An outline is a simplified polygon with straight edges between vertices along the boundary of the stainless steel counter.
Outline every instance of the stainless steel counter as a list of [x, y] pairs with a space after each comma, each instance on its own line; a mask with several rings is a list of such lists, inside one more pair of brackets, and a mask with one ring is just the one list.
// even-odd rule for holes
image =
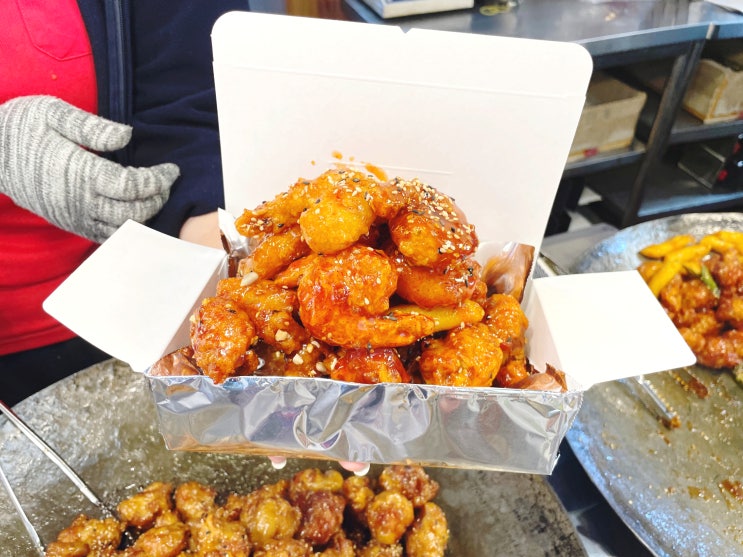
[[503, 13], [493, 13], [487, 8], [498, 2], [494, 0], [477, 0], [475, 8], [442, 13], [385, 20], [381, 19], [361, 0], [345, 0], [351, 18], [372, 23], [386, 23], [398, 25], [404, 28], [420, 28], [524, 38], [576, 42], [583, 45], [595, 57], [599, 57], [705, 39], [717, 31], [724, 36], [732, 35], [743, 29], [743, 16], [701, 0], [667, 0], [611, 1], [589, 0], [519, 0], [518, 5]]

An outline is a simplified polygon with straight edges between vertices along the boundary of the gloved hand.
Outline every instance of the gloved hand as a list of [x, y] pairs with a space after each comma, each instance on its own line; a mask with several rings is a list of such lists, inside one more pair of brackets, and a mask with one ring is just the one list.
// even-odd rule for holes
[[111, 151], [123, 148], [131, 138], [131, 128], [83, 111], [59, 99], [48, 96], [24, 96], [0, 104], [0, 193], [6, 194], [18, 205], [42, 217], [58, 227], [101, 243], [129, 218], [142, 223], [156, 214], [168, 198], [170, 187], [180, 174], [176, 164], [166, 163], [147, 168], [124, 167], [97, 155], [85, 148], [97, 151]]
[[[339, 461], [339, 465], [346, 470], [353, 473], [358, 476], [365, 476], [370, 470], [370, 463]], [[287, 463], [286, 458], [282, 457], [270, 456], [269, 459], [274, 469], [279, 470], [283, 469]]]

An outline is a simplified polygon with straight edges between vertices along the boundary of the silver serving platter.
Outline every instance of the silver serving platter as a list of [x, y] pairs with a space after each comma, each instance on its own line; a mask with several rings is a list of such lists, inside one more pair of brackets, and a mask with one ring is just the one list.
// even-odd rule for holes
[[[120, 362], [111, 360], [84, 370], [38, 393], [14, 407], [15, 412], [78, 472], [97, 495], [112, 505], [154, 480], [179, 482], [193, 480], [208, 483], [224, 493], [229, 491], [246, 492], [264, 483], [273, 482], [306, 467], [324, 468], [336, 465], [327, 461], [290, 460], [285, 470], [275, 471], [265, 458], [223, 454], [167, 451], [158, 431], [156, 413], [143, 377]], [[446, 512], [452, 534], [448, 556], [579, 556], [586, 554], [568, 515], [543, 476], [500, 472], [469, 471], [440, 468], [428, 471], [442, 485], [437, 501]], [[69, 480], [3, 417], [0, 421], [0, 463], [42, 540], [47, 543], [80, 512], [98, 516], [96, 508], [81, 495]], [[4, 491], [0, 487], [0, 555], [18, 557], [35, 554], [20, 520]], [[380, 469], [373, 467], [370, 474], [378, 473]]]
[[[709, 395], [702, 399], [692, 389], [684, 387], [683, 376], [675, 370], [646, 376], [681, 419], [680, 428], [668, 429], [659, 423], [619, 381], [597, 385], [586, 391], [582, 408], [567, 436], [568, 442], [591, 479], [614, 510], [654, 555], [662, 556], [724, 556], [743, 555], [743, 498], [722, 485], [728, 481], [731, 487], [743, 483], [743, 390], [729, 373], [694, 366], [688, 370], [708, 388]], [[637, 252], [644, 246], [662, 241], [676, 234], [689, 233], [699, 237], [719, 229], [743, 230], [743, 213], [717, 213], [680, 215], [643, 223], [621, 230], [584, 253], [573, 266], [572, 272], [597, 272], [634, 269], [641, 262]]]

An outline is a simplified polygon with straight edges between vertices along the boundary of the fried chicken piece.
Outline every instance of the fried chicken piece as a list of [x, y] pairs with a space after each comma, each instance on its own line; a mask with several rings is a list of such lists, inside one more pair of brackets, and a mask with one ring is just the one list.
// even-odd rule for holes
[[175, 557], [181, 554], [188, 546], [189, 533], [188, 527], [182, 523], [151, 528], [143, 532], [136, 540], [132, 547], [126, 551], [126, 557]]
[[281, 287], [272, 281], [261, 279], [248, 283], [238, 278], [229, 278], [219, 281], [217, 288], [217, 295], [238, 302], [241, 309], [245, 311], [250, 321], [254, 325], [257, 336], [265, 343], [290, 355], [297, 351], [310, 340], [309, 334], [303, 326], [295, 320], [294, 314], [298, 307], [296, 291]]
[[257, 339], [256, 330], [247, 314], [236, 301], [218, 296], [204, 299], [197, 312], [192, 318], [190, 335], [194, 361], [216, 384], [222, 383], [239, 370], [252, 371], [257, 368], [258, 360], [250, 348]]
[[449, 535], [448, 523], [442, 509], [433, 502], [426, 502], [418, 512], [415, 520], [405, 536], [404, 543], [407, 557], [443, 557], [448, 543]]
[[743, 284], [743, 263], [740, 259], [741, 253], [737, 250], [730, 250], [725, 252], [722, 256], [712, 256], [707, 262], [710, 271], [716, 282], [721, 289], [731, 289], [738, 292]]
[[252, 546], [245, 526], [240, 520], [230, 520], [216, 508], [211, 511], [200, 521], [191, 525], [191, 552], [198, 556], [208, 557], [226, 555], [233, 557], [250, 557]]
[[[49, 557], [72, 557], [78, 555], [98, 554], [102, 555], [111, 554], [120, 546], [125, 527], [123, 523], [114, 518], [96, 519], [80, 515], [73, 520], [70, 526], [64, 529], [58, 534], [57, 539], [48, 546], [46, 554]], [[80, 553], [83, 549], [86, 553]]]
[[272, 540], [292, 539], [299, 529], [301, 517], [300, 510], [280, 495], [274, 495], [264, 492], [253, 492], [246, 497], [245, 504], [240, 514], [240, 520], [247, 529], [250, 540], [258, 547], [264, 547]]
[[117, 506], [118, 518], [127, 524], [140, 529], [150, 528], [159, 516], [173, 508], [172, 501], [173, 485], [165, 482], [153, 482], [144, 489], [130, 497], [120, 502]]
[[342, 491], [344, 479], [341, 473], [336, 470], [328, 470], [324, 471], [314, 468], [309, 468], [296, 473], [289, 482], [288, 487], [287, 499], [294, 505], [301, 505], [304, 500], [312, 493], [319, 491], [329, 491], [334, 493]]
[[177, 486], [174, 492], [174, 500], [176, 509], [187, 524], [199, 523], [206, 515], [215, 510], [217, 506], [215, 501], [217, 493], [214, 489], [195, 481], [188, 481]]
[[371, 486], [371, 480], [366, 476], [359, 476], [353, 475], [344, 480], [342, 488], [342, 492], [346, 500], [349, 507], [359, 516], [366, 508], [370, 501], [374, 498], [375, 494]]
[[342, 530], [333, 536], [330, 542], [324, 550], [315, 554], [315, 557], [356, 557], [356, 547], [352, 540], [348, 539]]
[[419, 370], [425, 382], [429, 384], [469, 387], [484, 387], [491, 386], [501, 367], [504, 358], [499, 339], [485, 323], [476, 323], [450, 330], [443, 339], [436, 338], [424, 340], [419, 362]]
[[712, 316], [717, 303], [717, 299], [711, 290], [698, 278], [690, 277], [685, 279], [680, 275], [676, 275], [671, 280], [659, 293], [659, 299], [672, 321], [679, 326], [692, 326], [698, 319], [700, 315], [709, 312]]
[[325, 490], [312, 492], [300, 501], [301, 517], [301, 524], [299, 530], [299, 537], [314, 546], [323, 545], [329, 542], [332, 537], [340, 532], [343, 521], [345, 505], [345, 500], [341, 494]]
[[335, 362], [330, 371], [330, 377], [337, 380], [367, 384], [388, 383], [409, 383], [411, 378], [394, 348], [376, 348], [370, 349], [358, 348], [356, 349], [341, 349]]
[[392, 465], [385, 468], [380, 474], [379, 479], [379, 483], [385, 490], [392, 491], [397, 491], [401, 493], [413, 503], [414, 507], [420, 507], [434, 498], [438, 494], [439, 488], [439, 484], [429, 476], [421, 466], [413, 465]]
[[264, 547], [256, 549], [253, 554], [253, 557], [311, 557], [312, 553], [312, 548], [305, 540], [291, 539], [284, 539], [280, 540], [273, 540], [267, 543]]
[[699, 363], [708, 367], [716, 369], [722, 369], [733, 368], [740, 364], [743, 360], [743, 331], [733, 329], [724, 332], [719, 335], [705, 337], [705, 341], [703, 347], [696, 355]]
[[397, 543], [401, 538], [414, 519], [414, 508], [412, 502], [398, 491], [383, 491], [376, 495], [367, 507], [366, 512], [367, 523], [372, 536], [379, 543], [389, 545]]
[[372, 540], [357, 552], [357, 557], [403, 557], [403, 547], [401, 544], [397, 543], [389, 545], [380, 543], [376, 540]]
[[729, 289], [722, 290], [718, 303], [717, 308], [715, 312], [715, 316], [719, 321], [724, 322], [734, 329], [743, 329], [743, 296]]
[[495, 294], [488, 297], [484, 306], [486, 314], [484, 322], [493, 334], [498, 338], [504, 358], [501, 370], [496, 377], [495, 386], [510, 387], [529, 376], [525, 353], [526, 341], [526, 331], [528, 327], [528, 320], [516, 298], [506, 294]]

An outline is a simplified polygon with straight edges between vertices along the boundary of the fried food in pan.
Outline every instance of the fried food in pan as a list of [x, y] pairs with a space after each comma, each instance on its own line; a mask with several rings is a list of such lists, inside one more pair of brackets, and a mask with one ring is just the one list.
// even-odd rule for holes
[[687, 234], [674, 236], [660, 243], [645, 247], [639, 253], [649, 260], [640, 264], [639, 271], [695, 355], [699, 364], [716, 369], [736, 369], [743, 363], [743, 234], [737, 231], [719, 230], [697, 239]]
[[[264, 485], [248, 493], [219, 494], [211, 487], [195, 481], [187, 481], [176, 486], [170, 483], [155, 482], [117, 504], [119, 518], [95, 519], [80, 515], [47, 548], [46, 557], [160, 557], [229, 555], [234, 557], [283, 556], [319, 557], [354, 557], [360, 555], [397, 555], [401, 557], [442, 557], [445, 553], [450, 533], [445, 513], [433, 500], [440, 486], [419, 466], [393, 466], [383, 470], [379, 478], [350, 476], [345, 478], [336, 470], [304, 469], [290, 478]], [[126, 548], [125, 530], [134, 541]]]

